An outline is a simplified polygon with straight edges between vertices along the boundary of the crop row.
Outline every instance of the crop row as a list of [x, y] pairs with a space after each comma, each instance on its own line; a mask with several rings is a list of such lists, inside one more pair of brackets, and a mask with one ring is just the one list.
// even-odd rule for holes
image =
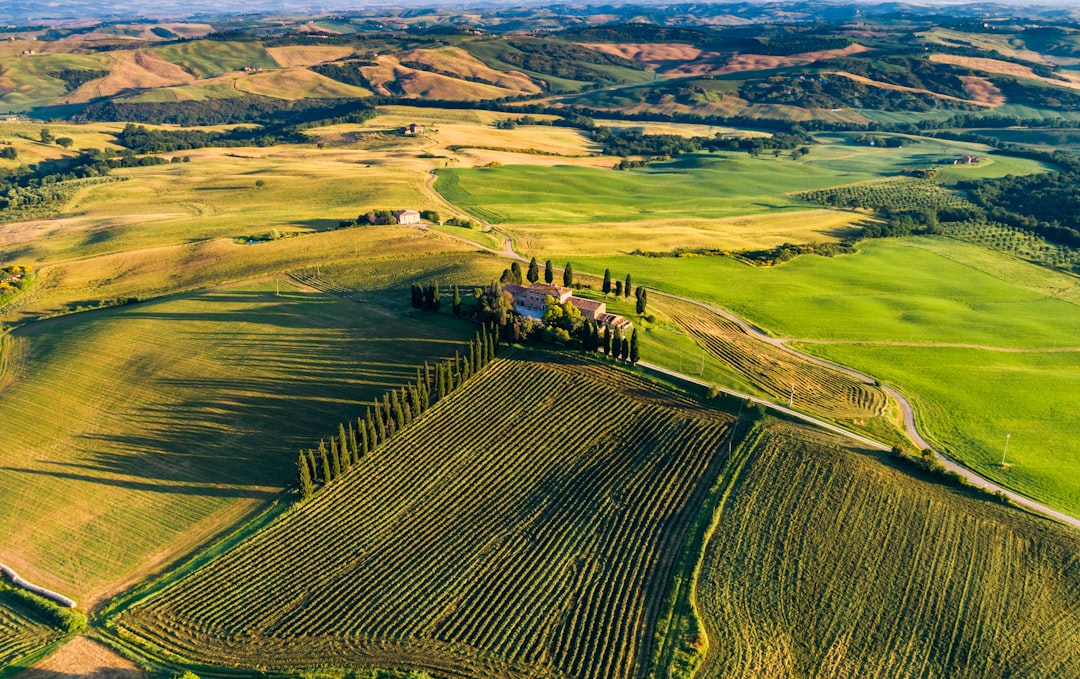
[[945, 487], [923, 482], [841, 446], [837, 441], [774, 422], [750, 453], [706, 551], [698, 593], [711, 644], [704, 677], [809, 676], [821, 677], [1007, 677], [1080, 676], [1080, 543], [1075, 533], [991, 502], [964, 497]]
[[0, 589], [0, 668], [6, 667], [27, 654], [60, 637], [62, 633], [57, 629], [29, 617], [12, 607], [5, 599], [5, 592]]
[[1080, 249], [1048, 242], [1041, 236], [1007, 226], [1003, 224], [966, 221], [949, 224], [945, 231], [946, 235], [983, 246], [991, 249], [1008, 253], [1039, 264], [1052, 266], [1074, 272], [1080, 272]]
[[170, 651], [209, 664], [265, 669], [376, 665], [425, 668], [450, 676], [619, 678], [637, 675], [677, 549], [700, 498], [721, 468], [731, 418], [606, 367], [566, 357], [520, 355], [498, 361], [357, 463], [338, 481], [239, 548], [121, 616], [119, 625]]
[[794, 197], [811, 202], [840, 208], [860, 208], [896, 212], [902, 212], [928, 208], [937, 210], [971, 206], [970, 202], [954, 192], [943, 187], [931, 180], [914, 178], [895, 178], [798, 193]]
[[673, 315], [679, 324], [709, 352], [775, 398], [788, 399], [794, 386], [794, 401], [799, 407], [837, 419], [860, 419], [881, 416], [888, 403], [883, 390], [838, 370], [815, 363], [750, 336], [737, 324], [714, 312], [696, 305], [664, 301], [678, 311]]

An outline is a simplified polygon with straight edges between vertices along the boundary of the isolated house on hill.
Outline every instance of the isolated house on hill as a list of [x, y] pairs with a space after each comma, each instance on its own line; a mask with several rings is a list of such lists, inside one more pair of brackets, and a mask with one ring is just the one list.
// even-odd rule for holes
[[412, 123], [405, 126], [401, 130], [404, 135], [420, 135], [424, 134], [425, 130], [424, 126], [416, 123]]
[[513, 298], [517, 313], [537, 318], [543, 317], [547, 297], [551, 297], [560, 304], [570, 303], [579, 310], [584, 318], [617, 329], [625, 330], [633, 326], [628, 320], [620, 316], [606, 313], [606, 303], [573, 296], [570, 288], [537, 282], [527, 287], [516, 284], [508, 284], [502, 287], [504, 292], [510, 293]]
[[406, 209], [404, 210], [394, 211], [393, 215], [398, 225], [421, 224], [421, 216], [418, 211], [411, 209]]

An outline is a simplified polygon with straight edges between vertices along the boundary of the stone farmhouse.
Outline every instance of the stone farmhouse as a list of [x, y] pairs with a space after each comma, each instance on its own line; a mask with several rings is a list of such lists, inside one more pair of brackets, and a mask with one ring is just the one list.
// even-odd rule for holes
[[538, 318], [542, 317], [545, 307], [546, 298], [550, 296], [560, 304], [570, 303], [580, 311], [583, 317], [604, 326], [619, 330], [626, 331], [632, 327], [632, 323], [624, 317], [607, 313], [605, 303], [573, 296], [571, 289], [546, 283], [537, 282], [527, 287], [515, 284], [503, 285], [503, 291], [510, 293], [513, 298], [516, 311], [520, 314]]
[[394, 211], [393, 215], [396, 220], [398, 225], [421, 224], [421, 216], [418, 211], [411, 209], [403, 209], [405, 210]]
[[405, 126], [401, 129], [402, 134], [410, 136], [420, 135], [424, 134], [425, 130], [424, 126], [420, 124], [415, 123], [411, 123]]

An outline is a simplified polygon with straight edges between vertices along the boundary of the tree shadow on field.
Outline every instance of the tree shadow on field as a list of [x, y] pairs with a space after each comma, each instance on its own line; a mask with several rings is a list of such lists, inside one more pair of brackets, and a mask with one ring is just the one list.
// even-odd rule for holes
[[[173, 368], [170, 348], [130, 361], [128, 382], [131, 393], [107, 402], [125, 405], [123, 412], [104, 412], [71, 441], [78, 451], [74, 462], [43, 462], [34, 469], [9, 469], [144, 491], [220, 497], [267, 498], [293, 482], [298, 449], [317, 447], [319, 440], [337, 434], [339, 423], [356, 422], [373, 400], [415, 378], [417, 366], [425, 360], [451, 356], [463, 347], [459, 342], [435, 336], [412, 336], [414, 323], [357, 322], [359, 329], [349, 327], [353, 321], [315, 311], [313, 316], [286, 304], [253, 313], [190, 314], [132, 310], [125, 317], [177, 320], [177, 331], [153, 336], [153, 341], [172, 341], [196, 358]], [[292, 328], [292, 332], [238, 327], [236, 321]], [[213, 301], [242, 300], [248, 295], [229, 292], [210, 296]], [[190, 320], [217, 321], [193, 328]]]

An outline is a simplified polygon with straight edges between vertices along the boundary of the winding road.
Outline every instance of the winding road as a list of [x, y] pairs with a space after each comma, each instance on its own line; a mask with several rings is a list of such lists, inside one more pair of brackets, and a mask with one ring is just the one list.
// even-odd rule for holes
[[[936, 450], [919, 432], [913, 408], [907, 398], [892, 387], [881, 385], [888, 395], [898, 403], [903, 413], [903, 426], [905, 433], [920, 450], [931, 450], [938, 461], [948, 470], [964, 478], [970, 485], [995, 494], [1000, 493], [1017, 506], [1076, 528], [1080, 530], [1080, 519], [1052, 508], [998, 484]], [[758, 327], [727, 310], [698, 300], [656, 290], [655, 295], [697, 305], [736, 323], [744, 332], [756, 339], [786, 351], [800, 358], [843, 373], [868, 384], [880, 384], [873, 377], [852, 369], [799, 351], [789, 346], [791, 339], [772, 337]], [[891, 450], [890, 446], [820, 419], [771, 402], [732, 390], [720, 389], [724, 393], [761, 403], [766, 407], [843, 436], [878, 450]], [[513, 249], [512, 239], [481, 220], [486, 229], [504, 237], [504, 248], [499, 250], [481, 245], [466, 238], [450, 234], [446, 235], [474, 246], [484, 251], [518, 261], [529, 261]], [[653, 371], [707, 387], [718, 387], [695, 377], [645, 362], [638, 362], [641, 366]], [[433, 170], [426, 184], [427, 189], [443, 204], [456, 213], [461, 212], [434, 190], [435, 175]]]

